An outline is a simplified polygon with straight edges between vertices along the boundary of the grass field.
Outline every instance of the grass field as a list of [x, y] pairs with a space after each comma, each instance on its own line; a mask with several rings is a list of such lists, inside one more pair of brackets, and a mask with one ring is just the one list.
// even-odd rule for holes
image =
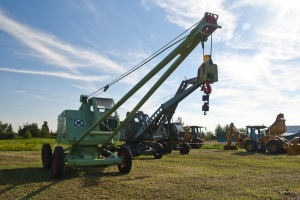
[[42, 168], [40, 151], [0, 151], [0, 199], [124, 199], [300, 199], [300, 156], [294, 156], [262, 154], [248, 154], [244, 150], [234, 151], [225, 151], [221, 149], [192, 149], [189, 155], [181, 155], [177, 150], [159, 160], [153, 159], [153, 156], [142, 156], [134, 158], [131, 172], [126, 175], [120, 175], [116, 166], [85, 168], [66, 168], [64, 178], [59, 180], [52, 179], [52, 170]]
[[0, 151], [32, 151], [41, 150], [42, 146], [44, 143], [48, 143], [55, 147], [56, 144], [55, 139], [47, 138], [39, 138], [25, 139], [21, 138], [23, 139], [4, 140], [0, 140]]

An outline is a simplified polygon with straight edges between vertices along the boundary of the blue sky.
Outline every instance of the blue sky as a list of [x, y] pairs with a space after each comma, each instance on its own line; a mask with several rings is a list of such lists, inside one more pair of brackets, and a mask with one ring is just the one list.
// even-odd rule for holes
[[[213, 85], [213, 90], [210, 99], [210, 110], [205, 117], [201, 111], [203, 92], [197, 90], [180, 103], [173, 118], [182, 117], [185, 124], [206, 126], [212, 132], [218, 124], [224, 125], [233, 122], [239, 128], [255, 124], [271, 125], [279, 113], [284, 113], [287, 125], [299, 125], [298, 116], [299, 112], [300, 46], [300, 10], [296, 0], [276, 1], [269, 0], [255, 1], [241, 0], [237, 1], [213, 0], [209, 1], [195, 0], [143, 0], [111, 1], [81, 0], [76, 1], [0, 0], [0, 89], [1, 93], [0, 106], [0, 121], [13, 124], [14, 130], [26, 123], [38, 123], [39, 127], [47, 120], [51, 130], [56, 131], [57, 116], [64, 110], [80, 108], [79, 97], [82, 93], [89, 95], [124, 73], [156, 51], [202, 18], [206, 11], [219, 15], [218, 23], [223, 27], [213, 34], [213, 60], [219, 67], [219, 81]], [[175, 93], [182, 80], [195, 77], [202, 60], [202, 51], [200, 44], [146, 103], [142, 110], [150, 115], [171, 95]], [[168, 54], [165, 53], [124, 79], [113, 85], [99, 96], [113, 98], [116, 102], [125, 94], [158, 63]], [[156, 76], [118, 110], [121, 119], [125, 118], [126, 112], [132, 109], [159, 77], [161, 73]], [[210, 50], [209, 41], [204, 48], [207, 54]]]

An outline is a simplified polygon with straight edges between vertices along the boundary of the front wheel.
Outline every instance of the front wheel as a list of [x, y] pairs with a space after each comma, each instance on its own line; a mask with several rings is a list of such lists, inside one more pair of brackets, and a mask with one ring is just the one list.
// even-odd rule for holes
[[250, 141], [252, 140], [248, 141], [245, 143], [245, 150], [248, 152], [256, 152], [258, 147], [257, 148], [257, 143], [254, 141]]
[[158, 143], [154, 143], [153, 148], [154, 146], [154, 158], [157, 159], [161, 159], [164, 153], [164, 149], [162, 145], [163, 144]]
[[193, 138], [192, 142], [192, 146], [191, 144], [192, 148], [196, 149], [200, 149], [202, 146], [202, 140], [200, 138], [196, 137], [194, 138]]
[[180, 153], [183, 154], [189, 154], [190, 148], [188, 144], [189, 143], [184, 142], [182, 145], [181, 150], [180, 148]]
[[164, 154], [171, 153], [172, 153], [172, 150], [170, 146], [165, 142], [158, 142], [163, 146]]
[[43, 144], [42, 149], [42, 154], [41, 152], [42, 160], [42, 164], [44, 168], [51, 168], [52, 164], [52, 150], [50, 144], [46, 143], [48, 144]]
[[118, 169], [120, 173], [126, 174], [130, 172], [132, 165], [132, 157], [130, 149], [126, 146], [121, 146], [118, 151], [118, 156], [121, 158], [122, 162], [121, 164], [118, 164]]
[[273, 141], [269, 141], [267, 144], [267, 148], [269, 152], [269, 153], [273, 154], [277, 154], [280, 153], [281, 149], [279, 142], [275, 140], [271, 140]]
[[63, 147], [61, 146], [56, 146], [54, 150], [53, 157], [53, 177], [56, 178], [61, 178], [63, 174], [64, 170], [64, 156], [65, 158]]

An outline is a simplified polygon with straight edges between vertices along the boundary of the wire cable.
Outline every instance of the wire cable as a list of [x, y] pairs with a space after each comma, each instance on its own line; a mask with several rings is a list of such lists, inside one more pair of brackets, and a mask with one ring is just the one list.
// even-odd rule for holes
[[174, 94], [171, 94], [160, 99], [148, 105], [144, 105], [146, 106], [142, 107], [142, 110], [146, 110], [157, 106], [157, 105], [162, 104], [162, 102], [166, 103], [165, 102], [164, 100], [168, 98], [170, 98], [176, 94], [177, 93], [172, 93]]
[[[89, 95], [89, 98], [100, 94], [104, 92], [106, 92], [109, 87], [127, 76], [138, 69], [143, 66], [150, 61], [165, 51], [169, 48], [186, 38], [188, 36], [186, 36], [182, 38], [177, 41], [174, 40], [176, 40], [188, 31], [200, 23], [200, 21], [199, 21], [186, 30], [169, 42], [154, 53], [135, 66], [120, 76], [109, 83], [103, 87], [94, 92]], [[172, 43], [173, 42], [175, 43]], [[102, 90], [104, 91], [101, 91]]]

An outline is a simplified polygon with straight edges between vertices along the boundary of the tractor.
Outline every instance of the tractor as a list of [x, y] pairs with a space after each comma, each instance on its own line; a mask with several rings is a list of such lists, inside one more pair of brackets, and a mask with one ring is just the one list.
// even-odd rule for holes
[[[270, 154], [278, 154], [287, 153], [290, 155], [295, 155], [300, 154], [300, 142], [298, 138], [295, 138], [289, 141], [281, 135], [286, 132], [286, 126], [285, 121], [284, 114], [281, 113], [277, 115], [275, 122], [269, 127], [262, 125], [250, 126], [246, 126], [246, 133], [240, 133], [231, 122], [229, 133], [228, 131], [226, 138], [228, 143], [224, 147], [225, 150], [236, 150], [238, 146], [240, 148], [244, 148], [248, 152], [266, 152], [267, 149]], [[236, 145], [232, 145], [232, 138], [236, 139]]]
[[196, 149], [200, 149], [202, 147], [204, 139], [203, 140], [203, 135], [202, 130], [203, 128], [207, 129], [205, 127], [201, 126], [185, 126], [183, 127], [185, 131], [184, 134], [184, 142], [188, 143], [192, 148]]

